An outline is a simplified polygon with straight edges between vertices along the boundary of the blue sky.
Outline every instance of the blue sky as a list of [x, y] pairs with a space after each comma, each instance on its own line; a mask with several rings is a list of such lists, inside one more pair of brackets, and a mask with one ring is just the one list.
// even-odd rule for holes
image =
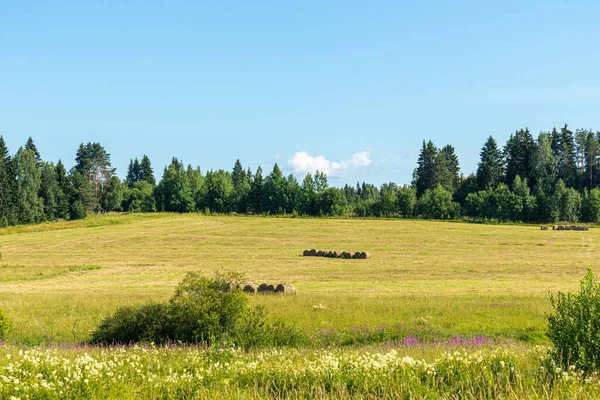
[[503, 144], [511, 132], [526, 126], [534, 133], [567, 123], [573, 128], [600, 128], [600, 46], [599, 3], [591, 1], [416, 2], [386, 1], [188, 1], [70, 1], [1, 1], [0, 6], [0, 132], [13, 152], [32, 135], [45, 160], [61, 159], [70, 167], [80, 142], [98, 141], [110, 152], [119, 176], [124, 177], [129, 159], [148, 154], [159, 177], [173, 155], [202, 169], [231, 169], [237, 158], [254, 170], [259, 164], [268, 172], [276, 160], [285, 172], [300, 174], [317, 166], [328, 170], [334, 185], [359, 181], [409, 183], [423, 138], [432, 140], [437, 145], [454, 144], [464, 173], [475, 171], [481, 146], [490, 134]]

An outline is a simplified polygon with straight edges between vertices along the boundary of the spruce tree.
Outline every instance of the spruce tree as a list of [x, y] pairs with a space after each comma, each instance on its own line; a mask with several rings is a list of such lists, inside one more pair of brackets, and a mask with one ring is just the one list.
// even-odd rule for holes
[[41, 156], [36, 146], [33, 141], [32, 137], [29, 137], [25, 145], [25, 149], [27, 150], [31, 150], [34, 154], [36, 162], [39, 166], [41, 162], [42, 161]]
[[17, 224], [17, 184], [11, 156], [4, 140], [2, 136], [0, 136], [0, 226], [5, 226]]
[[517, 174], [522, 178], [526, 178], [533, 184], [535, 183], [532, 175], [533, 169], [533, 163], [535, 148], [535, 143], [532, 136], [527, 128], [519, 130], [513, 135], [511, 135], [504, 149], [504, 153], [506, 165], [506, 173], [505, 182], [510, 186], [513, 182]]
[[239, 212], [247, 212], [249, 207], [248, 198], [251, 188], [248, 173], [242, 167], [240, 160], [238, 159], [235, 164], [231, 175], [234, 188], [231, 200], [233, 209]]
[[277, 163], [276, 162], [271, 173], [265, 180], [265, 199], [266, 211], [272, 214], [279, 214], [284, 213], [287, 207], [286, 200], [286, 181]]
[[424, 142], [418, 159], [418, 165], [414, 172], [414, 185], [415, 185], [418, 197], [422, 196], [427, 189], [433, 189], [435, 184], [435, 171], [436, 173], [435, 164], [438, 151], [432, 141]]
[[252, 211], [256, 213], [260, 213], [264, 212], [264, 180], [262, 174], [262, 169], [259, 165], [255, 174], [254, 173], [254, 178], [251, 184], [250, 195], [250, 204]]
[[585, 143], [584, 157], [585, 179], [585, 185], [589, 190], [596, 186], [596, 175], [598, 168], [598, 158], [600, 154], [600, 144], [595, 134], [590, 130], [586, 132]]
[[452, 145], [446, 145], [440, 150], [436, 156], [435, 165], [435, 173], [434, 186], [439, 184], [451, 193], [455, 192], [459, 184], [460, 175], [459, 177], [460, 170], [458, 158]]
[[497, 146], [495, 139], [490, 135], [480, 151], [480, 161], [478, 165], [476, 176], [479, 190], [485, 190], [488, 188], [495, 188], [502, 182], [504, 174], [503, 163], [504, 165], [503, 157]]
[[65, 167], [61, 160], [59, 159], [55, 168], [57, 184], [59, 189], [58, 193], [57, 204], [57, 218], [67, 219], [69, 216], [69, 194], [70, 192], [69, 181]]
[[174, 157], [168, 167], [165, 167], [163, 177], [156, 189], [156, 198], [157, 208], [161, 211], [190, 212], [194, 211], [195, 203], [189, 180], [188, 175], [182, 163], [178, 159]]
[[566, 186], [571, 187], [575, 186], [577, 182], [576, 151], [573, 132], [568, 129], [568, 125], [566, 124], [560, 131], [561, 145], [561, 161], [559, 171], [559, 178], [563, 180]]
[[[129, 188], [133, 187], [133, 186], [137, 181], [137, 171], [135, 171], [134, 167], [134, 163], [133, 159], [130, 159], [130, 162], [128, 167], [128, 171], [126, 176], [126, 180]], [[136, 160], [137, 163], [137, 157], [135, 160]]]
[[54, 220], [59, 217], [59, 201], [61, 200], [61, 196], [57, 178], [56, 169], [52, 163], [43, 162], [41, 166], [41, 179], [40, 194], [43, 204], [45, 219], [50, 220]]
[[18, 213], [19, 222], [25, 224], [41, 222], [44, 218], [43, 205], [42, 200], [39, 195], [41, 184], [41, 172], [36, 163], [35, 154], [32, 150], [27, 150], [21, 147], [16, 154], [13, 160], [16, 175], [17, 185]]
[[149, 183], [154, 186], [156, 183], [154, 175], [154, 172], [149, 158], [147, 155], [143, 155], [142, 159], [140, 163], [140, 180], [143, 180]]

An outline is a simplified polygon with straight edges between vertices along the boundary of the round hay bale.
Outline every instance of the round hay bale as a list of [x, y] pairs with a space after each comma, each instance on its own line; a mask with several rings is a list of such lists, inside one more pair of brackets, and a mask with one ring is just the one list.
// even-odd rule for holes
[[329, 251], [328, 253], [328, 257], [331, 258], [336, 258], [335, 251]]
[[313, 249], [312, 248], [309, 252], [309, 256], [316, 256], [317, 254], [317, 250]]
[[286, 283], [279, 283], [275, 289], [275, 293], [279, 294], [290, 295], [294, 295], [296, 294], [296, 290], [294, 286], [290, 284]]
[[360, 252], [351, 252], [352, 258], [353, 259], [359, 259], [360, 257]]
[[316, 255], [319, 257], [322, 257], [323, 256], [323, 252], [322, 250], [318, 250]]
[[303, 252], [303, 256], [310, 256], [311, 254], [310, 255], [310, 250], [304, 250]]
[[543, 225], [542, 227], [541, 225], [541, 230], [548, 230], [548, 227]]
[[243, 292], [249, 294], [255, 294], [257, 293], [258, 285], [253, 283], [249, 283], [251, 284], [246, 284], [243, 288]]
[[263, 283], [259, 285], [258, 290], [257, 290], [259, 294], [263, 294], [274, 293], [275, 289], [274, 285], [265, 283]]
[[565, 225], [564, 230], [570, 231], [571, 230], [571, 226], [567, 225]]
[[340, 258], [342, 253], [342, 251], [337, 250], [335, 251], [334, 252], [334, 258]]
[[361, 258], [366, 259], [370, 259], [371, 257], [370, 253], [368, 252], [364, 252], [363, 251], [362, 256]]
[[553, 231], [558, 229], [558, 226], [556, 225], [555, 224], [552, 228]]
[[345, 252], [342, 252], [341, 258], [344, 259], [351, 259], [352, 257], [352, 256], [349, 252], [343, 251]]
[[565, 229], [566, 228], [562, 225], [559, 225], [557, 229], [559, 231], [564, 231]]

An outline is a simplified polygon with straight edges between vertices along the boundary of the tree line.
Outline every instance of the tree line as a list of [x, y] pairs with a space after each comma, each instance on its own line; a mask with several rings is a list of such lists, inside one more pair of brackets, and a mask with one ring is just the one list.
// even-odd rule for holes
[[175, 158], [165, 167], [160, 181], [156, 181], [150, 159], [145, 155], [131, 160], [124, 180], [120, 180], [111, 164], [110, 155], [99, 143], [80, 144], [75, 156], [75, 166], [68, 171], [60, 160], [56, 163], [44, 161], [31, 137], [12, 157], [4, 140], [0, 135], [0, 226], [27, 224], [51, 220], [84, 218], [88, 213], [117, 211], [136, 212], [171, 211], [176, 212], [280, 214], [315, 216], [398, 217], [412, 218], [489, 220], [546, 223], [559, 222], [598, 222], [600, 218], [600, 132], [583, 129], [571, 131], [566, 124], [563, 128], [540, 132], [536, 139], [526, 128], [516, 131], [501, 148], [491, 135], [481, 148], [477, 171], [469, 175], [462, 174], [454, 147], [449, 144], [439, 148], [431, 141], [423, 141], [411, 184], [399, 185], [392, 182], [377, 187], [364, 182], [340, 188], [329, 186], [325, 173], [307, 174], [300, 183], [294, 175], [285, 176], [276, 163], [267, 175], [259, 167], [253, 172], [237, 159], [231, 171], [220, 170], [203, 172]]

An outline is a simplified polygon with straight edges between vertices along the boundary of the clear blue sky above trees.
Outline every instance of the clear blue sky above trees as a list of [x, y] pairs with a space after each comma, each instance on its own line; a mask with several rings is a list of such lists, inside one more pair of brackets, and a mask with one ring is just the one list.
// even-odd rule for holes
[[454, 144], [463, 173], [475, 172], [481, 148], [490, 134], [502, 145], [514, 130], [527, 126], [533, 134], [569, 123], [571, 129], [600, 127], [599, 99], [600, 83], [598, 46], [600, 5], [592, 1], [433, 2], [414, 4], [395, 1], [367, 2], [358, 1], [246, 2], [79, 2], [5, 1], [0, 7], [0, 131], [13, 153], [32, 135], [45, 160], [61, 159], [71, 168], [79, 142], [99, 141], [107, 149], [120, 177], [125, 177], [129, 159], [148, 154], [159, 177], [173, 156], [203, 169], [231, 169], [237, 158], [254, 169], [260, 164], [267, 172], [277, 160], [286, 174], [325, 161], [310, 158], [318, 155], [341, 164], [331, 170], [330, 183], [337, 185], [365, 180], [377, 184], [389, 181], [409, 183], [424, 138], [439, 146]]

